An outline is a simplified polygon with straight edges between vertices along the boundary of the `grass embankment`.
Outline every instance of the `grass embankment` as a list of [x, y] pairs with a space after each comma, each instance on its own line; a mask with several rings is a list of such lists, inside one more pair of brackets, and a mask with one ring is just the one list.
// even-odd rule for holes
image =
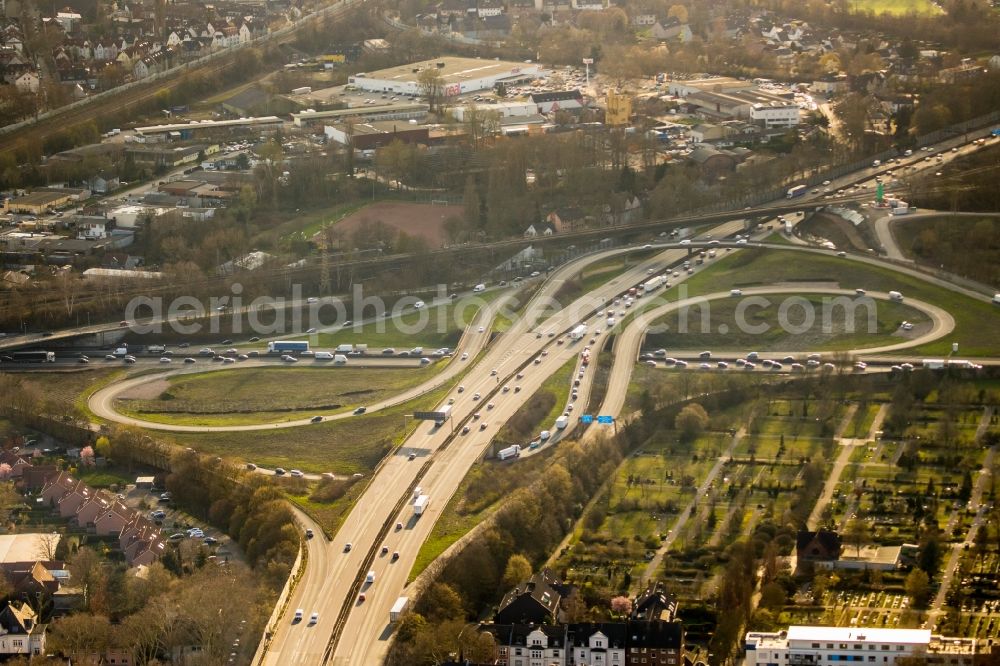
[[[904, 320], [915, 324], [914, 334], [919, 333], [921, 325], [929, 323], [929, 318], [922, 312], [904, 304], [875, 301], [875, 318], [869, 323], [867, 308], [857, 310], [857, 321], [852, 321], [842, 307], [831, 308], [829, 297], [796, 294], [768, 295], [769, 306], [748, 308], [741, 316], [739, 310], [741, 299], [719, 299], [706, 304], [705, 308], [692, 308], [686, 313], [675, 311], [655, 321], [652, 327], [667, 326], [667, 331], [647, 335], [646, 346], [673, 349], [761, 349], [786, 351], [817, 350], [837, 351], [893, 344], [906, 341], [900, 326]], [[788, 309], [787, 322], [796, 328], [794, 333], [780, 326], [779, 309], [786, 298], [799, 298], [804, 308], [797, 305]], [[804, 331], [806, 321], [804, 312], [811, 312], [815, 317], [813, 324]], [[767, 327], [762, 333], [750, 332]]]
[[313, 414], [329, 415], [387, 399], [393, 395], [426, 381], [430, 375], [421, 368], [356, 368], [329, 365], [314, 368], [282, 367], [233, 369], [173, 377], [167, 380], [168, 384], [156, 399], [116, 400], [116, 405], [122, 413], [161, 423], [192, 425], [234, 425], [297, 420]]
[[959, 342], [961, 356], [983, 356], [996, 355], [1000, 346], [1000, 316], [993, 305], [924, 281], [917, 277], [900, 273], [888, 268], [821, 254], [747, 249], [727, 255], [710, 267], [690, 277], [685, 283], [690, 296], [728, 290], [734, 287], [764, 286], [778, 283], [825, 282], [834, 283], [845, 289], [863, 288], [879, 291], [897, 290], [908, 296], [945, 308], [955, 318], [956, 330], [945, 338], [913, 348], [908, 353], [924, 355], [948, 355], [952, 342]]
[[944, 12], [939, 6], [929, 0], [853, 0], [850, 4], [852, 11], [860, 13], [871, 13], [877, 15], [885, 14], [898, 15], [914, 14], [921, 15], [939, 15]]
[[[410, 575], [411, 580], [421, 573], [426, 567], [452, 544], [495, 511], [513, 488], [526, 485], [525, 479], [545, 468], [545, 463], [541, 462], [548, 455], [541, 454], [518, 461], [517, 465], [498, 465], [493, 462], [480, 462], [473, 467], [449, 502], [427, 541], [422, 546]], [[549, 377], [535, 393], [503, 427], [494, 440], [494, 450], [516, 443], [525, 446], [540, 430], [551, 426], [564, 409], [568, 399], [576, 359], [574, 357]]]
[[986, 217], [941, 215], [933, 217], [904, 218], [894, 221], [892, 231], [902, 252], [912, 259], [932, 267], [942, 267], [951, 272], [988, 284], [1000, 284], [1000, 226], [1000, 220]]
[[310, 336], [312, 346], [319, 349], [333, 348], [340, 344], [367, 344], [370, 350], [377, 351], [381, 348], [392, 347], [401, 350], [421, 346], [427, 351], [443, 347], [455, 348], [464, 330], [474, 319], [481, 307], [504, 292], [495, 291], [473, 298], [464, 298], [454, 302], [410, 311], [393, 318], [371, 322], [333, 333], [320, 333]]
[[201, 452], [253, 462], [268, 467], [294, 467], [311, 472], [333, 472], [338, 474], [368, 473], [383, 457], [397, 447], [420, 422], [405, 417], [415, 410], [429, 409], [441, 402], [451, 387], [445, 386], [418, 398], [384, 410], [355, 417], [295, 428], [240, 432], [185, 433], [158, 434], [161, 438], [168, 439], [181, 446], [189, 446]]

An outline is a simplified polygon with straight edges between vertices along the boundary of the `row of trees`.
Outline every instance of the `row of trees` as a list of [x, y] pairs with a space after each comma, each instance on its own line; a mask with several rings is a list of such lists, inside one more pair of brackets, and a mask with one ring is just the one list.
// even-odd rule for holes
[[86, 608], [54, 621], [51, 626], [49, 649], [77, 661], [91, 659], [93, 654], [102, 659], [106, 651], [116, 649], [130, 652], [139, 665], [170, 661], [177, 651], [193, 645], [200, 646], [199, 663], [224, 663], [234, 651], [243, 660], [248, 660], [259, 638], [273, 595], [256, 582], [252, 573], [244, 566], [233, 563], [222, 566], [202, 563], [189, 575], [179, 577], [160, 564], [152, 564], [141, 577], [119, 565], [112, 565], [101, 555], [87, 547], [80, 549], [68, 562], [74, 583], [84, 588]]

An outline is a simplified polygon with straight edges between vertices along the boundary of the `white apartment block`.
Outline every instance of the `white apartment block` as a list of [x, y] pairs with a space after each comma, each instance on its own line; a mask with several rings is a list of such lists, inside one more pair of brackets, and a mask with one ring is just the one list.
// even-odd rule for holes
[[777, 103], [763, 104], [753, 104], [750, 109], [750, 117], [751, 121], [768, 129], [780, 127], [790, 127], [798, 125], [800, 121], [800, 109], [796, 104], [791, 102], [786, 104]]
[[897, 659], [917, 656], [926, 658], [928, 664], [940, 664], [944, 666], [971, 666], [975, 655], [976, 639], [956, 638], [945, 638], [931, 634], [930, 630], [815, 626], [791, 626], [785, 631], [772, 633], [764, 632], [747, 632], [745, 642], [746, 666], [840, 666], [847, 663], [863, 666], [894, 666]]

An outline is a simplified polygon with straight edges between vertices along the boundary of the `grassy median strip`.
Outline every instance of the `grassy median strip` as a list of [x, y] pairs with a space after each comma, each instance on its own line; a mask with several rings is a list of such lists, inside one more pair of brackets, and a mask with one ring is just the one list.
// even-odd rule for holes
[[124, 414], [160, 423], [207, 426], [238, 425], [296, 420], [312, 415], [329, 415], [367, 404], [379, 402], [425, 381], [433, 375], [433, 369], [444, 367], [441, 363], [427, 368], [342, 367], [327, 364], [320, 367], [258, 367], [216, 371], [172, 377], [161, 382], [158, 395], [143, 399], [118, 399], [115, 406]]
[[959, 342], [961, 355], [984, 356], [996, 354], [1000, 334], [1000, 317], [993, 305], [927, 282], [917, 277], [903, 274], [888, 268], [823, 254], [749, 248], [725, 256], [685, 281], [688, 296], [724, 291], [734, 288], [781, 284], [829, 282], [846, 289], [861, 288], [878, 291], [898, 290], [903, 294], [943, 308], [954, 317], [956, 325], [954, 333], [940, 340], [909, 349], [907, 353], [926, 355], [947, 355], [950, 351], [952, 342]]
[[183, 446], [189, 446], [201, 452], [248, 461], [267, 467], [295, 467], [307, 472], [330, 472], [341, 474], [367, 473], [386, 455], [395, 449], [418, 424], [408, 416], [416, 410], [429, 409], [440, 403], [451, 387], [446, 386], [399, 405], [372, 413], [340, 420], [293, 428], [236, 432], [186, 433], [165, 433], [161, 436]]
[[[539, 460], [547, 456], [540, 455], [516, 462], [517, 473], [509, 473], [510, 465], [498, 466], [493, 462], [480, 462], [471, 469], [450, 501], [427, 541], [422, 546], [410, 575], [411, 581], [452, 544], [495, 511], [501, 501], [507, 497], [507, 490], [523, 484], [514, 482], [518, 475], [535, 471]], [[554, 372], [503, 427], [491, 446], [495, 450], [516, 442], [524, 448], [540, 430], [551, 426], [564, 409], [567, 402], [576, 361], [575, 356]], [[497, 474], [504, 478], [495, 480]]]
[[[741, 298], [719, 299], [711, 302], [704, 308], [695, 306], [685, 311], [674, 311], [656, 320], [651, 326], [654, 330], [665, 326], [667, 330], [647, 335], [646, 346], [652, 348], [699, 350], [720, 348], [792, 351], [821, 350], [836, 351], [895, 344], [908, 339], [901, 335], [900, 325], [906, 320], [914, 325], [913, 335], [920, 334], [921, 326], [930, 324], [929, 317], [915, 308], [902, 304], [883, 301], [875, 301], [875, 331], [868, 332], [867, 309], [858, 309], [856, 320], [851, 327], [842, 308], [829, 309], [829, 317], [824, 317], [825, 297], [790, 293], [767, 295], [768, 306], [748, 308], [740, 315]], [[781, 326], [780, 307], [784, 299], [799, 299], [805, 310], [797, 305], [788, 310], [788, 323], [805, 330], [791, 332]], [[811, 312], [815, 317], [811, 325], [806, 328], [805, 312]]]

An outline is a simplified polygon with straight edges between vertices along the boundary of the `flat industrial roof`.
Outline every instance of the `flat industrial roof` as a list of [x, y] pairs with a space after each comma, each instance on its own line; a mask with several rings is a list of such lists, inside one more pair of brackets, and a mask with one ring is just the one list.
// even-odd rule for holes
[[204, 121], [158, 125], [141, 127], [137, 127], [135, 131], [140, 134], [151, 134], [194, 129], [248, 126], [263, 124], [283, 123], [280, 117], [274, 116], [264, 116], [230, 120]]
[[58, 193], [50, 191], [41, 191], [39, 192], [32, 192], [22, 196], [11, 200], [12, 204], [43, 205], [73, 196], [71, 192], [63, 193]]
[[42, 553], [54, 552], [62, 536], [57, 533], [30, 533], [27, 534], [0, 535], [0, 562], [9, 563], [35, 561], [41, 559], [47, 559]]
[[923, 629], [868, 628], [860, 627], [798, 626], [790, 626], [787, 635], [789, 641], [795, 640], [804, 641], [855, 642], [921, 644], [929, 644], [932, 631]]
[[510, 75], [515, 69], [539, 69], [536, 64], [511, 61], [456, 57], [442, 57], [370, 72], [355, 74], [354, 79], [367, 78], [372, 79], [416, 82], [420, 71], [431, 68], [437, 69], [445, 83], [457, 83], [468, 80], [494, 76]]
[[344, 109], [324, 110], [309, 110], [291, 114], [294, 120], [327, 119], [356, 116], [375, 115], [386, 113], [411, 113], [425, 112], [429, 110], [429, 106], [425, 104], [410, 103], [410, 104], [373, 105], [350, 107]]
[[[432, 127], [423, 123], [414, 124], [403, 121], [384, 120], [382, 121], [374, 121], [366, 123], [358, 123], [353, 125], [352, 129], [355, 135], [365, 135], [384, 134], [398, 132], [420, 130], [428, 130]], [[343, 129], [344, 123], [338, 123], [333, 126]]]

